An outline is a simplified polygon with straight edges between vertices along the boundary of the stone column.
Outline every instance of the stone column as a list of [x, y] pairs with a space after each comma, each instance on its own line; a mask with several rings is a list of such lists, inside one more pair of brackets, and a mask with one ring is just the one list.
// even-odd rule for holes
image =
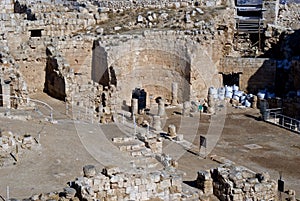
[[131, 110], [132, 116], [135, 115], [139, 114], [138, 113], [138, 99], [133, 98], [132, 100], [131, 98]]
[[172, 84], [172, 105], [177, 105], [178, 103], [178, 83], [174, 82]]
[[176, 137], [177, 133], [176, 135], [176, 126], [172, 124], [171, 123], [168, 127], [168, 135], [172, 138]]
[[160, 116], [153, 116], [153, 127], [156, 131], [160, 131], [163, 129], [161, 127], [161, 123]]
[[10, 84], [3, 84], [2, 87], [2, 93], [3, 107], [9, 109], [11, 108], [10, 91]]
[[182, 115], [185, 116], [189, 116], [190, 114], [191, 105], [189, 101], [187, 101], [183, 103], [183, 110]]
[[166, 115], [165, 110], [165, 103], [163, 99], [159, 99], [158, 108], [158, 116], [162, 117]]

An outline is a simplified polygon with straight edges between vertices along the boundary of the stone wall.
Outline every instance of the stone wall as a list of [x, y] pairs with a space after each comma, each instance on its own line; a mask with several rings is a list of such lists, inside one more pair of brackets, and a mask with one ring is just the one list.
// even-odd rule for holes
[[[10, 108], [11, 106], [17, 108], [18, 106], [26, 104], [26, 99], [28, 94], [27, 87], [22, 74], [19, 70], [19, 67], [10, 53], [10, 51], [7, 45], [7, 39], [4, 35], [0, 36], [0, 68], [1, 66], [0, 75], [0, 94], [4, 94], [5, 96], [1, 95], [0, 100], [0, 105], [3, 106]], [[14, 98], [14, 102], [10, 102], [10, 96], [14, 96], [19, 98], [15, 99]]]
[[226, 57], [220, 60], [219, 72], [225, 74], [236, 73], [240, 73], [239, 85], [240, 89], [249, 93], [256, 93], [260, 90], [266, 88], [270, 90], [274, 90], [275, 85], [276, 67], [276, 61], [271, 59], [263, 58], [238, 58]]
[[267, 10], [263, 12], [263, 18], [265, 19], [265, 23], [268, 24], [276, 24], [277, 22], [278, 13], [279, 9], [279, 0], [270, 0], [266, 1], [267, 0], [263, 1], [263, 8]]
[[[174, 201], [181, 200], [182, 184], [182, 175], [175, 172], [169, 172], [164, 170], [152, 172], [148, 172], [136, 170], [132, 172], [123, 172], [119, 167], [111, 167], [107, 168], [104, 168], [101, 173], [96, 174], [96, 170], [91, 170], [82, 177], [77, 178], [74, 182], [71, 182], [71, 186], [75, 188], [83, 200], [92, 200], [96, 199], [105, 200], [148, 200], [156, 198], [158, 199]], [[89, 168], [93, 168], [91, 165]], [[83, 168], [87, 170], [87, 167]]]
[[65, 72], [70, 70], [68, 64], [63, 58], [58, 56], [55, 51], [52, 47], [48, 47], [47, 52], [48, 57], [47, 58], [45, 78], [44, 91], [53, 97], [54, 97], [61, 100], [65, 100], [66, 96], [66, 89], [68, 85], [66, 82], [67, 77], [64, 76]]
[[[147, 0], [129, 1], [125, 1], [115, 0], [113, 1], [97, 1], [97, 2], [101, 8], [102, 7], [108, 8], [114, 10], [122, 9], [143, 8], [160, 8], [158, 9], [165, 8], [184, 7], [191, 6], [195, 4], [196, 3], [191, 0], [165, 0], [161, 1], [153, 0]], [[223, 1], [219, 0], [220, 1], [215, 1], [211, 0], [211, 1], [202, 2], [202, 1], [198, 2], [199, 5], [204, 6], [217, 6], [226, 5], [227, 1]]]
[[14, 7], [13, 2], [15, 1], [11, 0], [2, 0], [0, 3], [0, 7], [1, 13], [12, 13], [14, 11]]
[[269, 174], [265, 172], [263, 173], [256, 173], [242, 166], [228, 166], [224, 165], [226, 166], [216, 168], [209, 171], [199, 171], [196, 183], [199, 188], [203, 190], [204, 194], [209, 195], [214, 194], [219, 200], [224, 201], [232, 201], [251, 200], [256, 201], [260, 200], [273, 201], [277, 200], [277, 184], [274, 180], [270, 180]]
[[[73, 38], [66, 42], [68, 36], [73, 34], [79, 31], [95, 25], [96, 21], [93, 14], [98, 13], [96, 7], [90, 7], [95, 9], [90, 12], [88, 11], [82, 11], [72, 10], [67, 6], [60, 4], [52, 4], [46, 1], [42, 3], [37, 3], [33, 1], [19, 1], [21, 5], [35, 15], [36, 20], [27, 20], [27, 13], [14, 13], [14, 2], [12, 1], [6, 0], [1, 2], [0, 7], [2, 8], [0, 11], [0, 34], [4, 34], [7, 40], [7, 45], [10, 50], [11, 54], [20, 68], [20, 72], [22, 72], [28, 86], [28, 91], [31, 93], [42, 91], [44, 87], [43, 85], [44, 81], [47, 56], [46, 55], [46, 47], [50, 44], [54, 44], [59, 48], [64, 49], [61, 51], [68, 62], [76, 69], [74, 71], [90, 77], [90, 69], [86, 69], [91, 66], [91, 58], [92, 40], [80, 40]], [[81, 69], [80, 73], [77, 69]], [[38, 36], [40, 31], [41, 36]], [[88, 45], [88, 51], [86, 48]]]
[[[149, 95], [152, 94], [154, 98], [162, 96], [170, 102], [172, 81], [178, 82], [178, 100], [181, 102], [194, 98], [202, 98], [206, 96], [207, 90], [210, 86], [220, 86], [220, 78], [213, 57], [214, 49], [199, 45], [196, 41], [188, 39], [183, 32], [169, 31], [159, 31], [155, 32], [144, 32], [144, 34], [112, 36], [102, 36], [94, 51], [94, 56], [92, 70], [92, 76], [95, 82], [99, 82], [103, 76], [108, 76], [106, 85], [112, 84], [116, 84], [119, 101], [119, 103], [123, 102], [130, 103], [132, 90], [138, 87], [144, 88]], [[105, 71], [110, 71], [106, 75]], [[148, 97], [148, 103], [150, 102]]]

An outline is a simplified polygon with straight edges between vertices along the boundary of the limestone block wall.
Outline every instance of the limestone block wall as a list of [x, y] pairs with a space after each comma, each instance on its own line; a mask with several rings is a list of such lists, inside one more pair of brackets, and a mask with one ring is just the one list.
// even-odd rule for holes
[[263, 1], [263, 8], [264, 8], [267, 10], [263, 12], [263, 18], [265, 19], [265, 23], [268, 24], [276, 24], [277, 22], [278, 13], [279, 9], [279, 0], [267, 0]]
[[226, 57], [220, 60], [219, 72], [225, 74], [236, 73], [240, 73], [239, 85], [240, 89], [246, 91], [250, 93], [257, 93], [259, 89], [264, 89], [266, 88], [270, 90], [274, 90], [275, 85], [276, 69], [276, 61], [274, 60], [263, 58], [244, 58]]
[[[144, 88], [148, 95], [152, 95], [154, 98], [164, 96], [162, 97], [170, 101], [172, 82], [178, 82], [178, 100], [181, 102], [195, 98], [205, 97], [207, 94], [207, 89], [211, 86], [220, 86], [220, 81], [216, 65], [212, 59], [211, 54], [202, 46], [182, 34], [173, 31], [145, 32], [142, 34], [114, 36], [105, 36], [101, 38], [96, 46], [93, 62], [92, 71], [93, 81], [98, 82], [104, 76], [108, 76], [109, 84], [112, 84], [111, 81], [115, 82], [119, 99], [119, 103], [123, 102], [130, 103], [132, 90], [138, 87]], [[98, 53], [102, 55], [96, 57]], [[108, 71], [107, 75], [104, 71]]]
[[[26, 99], [28, 94], [26, 82], [25, 82], [22, 74], [19, 70], [19, 67], [10, 53], [9, 47], [8, 49], [7, 44], [7, 39], [4, 35], [0, 36], [0, 90], [0, 94], [4, 94], [8, 96], [1, 96], [0, 99], [0, 104], [1, 106], [5, 106], [10, 108], [11, 106], [16, 108], [18, 106], [26, 104]], [[9, 96], [14, 96], [19, 98], [15, 99], [14, 100], [14, 101], [10, 103], [11, 100]]]
[[214, 194], [219, 200], [226, 201], [256, 200], [264, 200], [273, 201], [277, 200], [277, 183], [273, 180], [271, 180], [269, 174], [266, 172], [260, 173], [256, 173], [242, 166], [225, 166], [216, 168], [210, 170], [212, 171], [199, 171], [197, 179], [196, 184], [206, 195], [210, 195]]
[[44, 91], [50, 95], [56, 98], [63, 100], [70, 97], [72, 92], [73, 92], [74, 78], [74, 74], [69, 65], [65, 60], [64, 58], [60, 56], [59, 52], [60, 51], [55, 48], [56, 47], [51, 46], [47, 47], [47, 62], [45, 71], [45, 74]]
[[78, 36], [71, 37], [67, 37], [63, 40], [58, 40], [51, 44], [55, 44], [58, 49], [60, 50], [61, 54], [68, 63], [70, 66], [74, 71], [75, 75], [77, 75], [81, 77], [81, 84], [85, 83], [86, 84], [91, 78], [92, 55], [92, 52], [94, 39], [93, 37], [83, 36], [78, 35]]
[[[161, 1], [153, 0], [139, 0], [135, 2], [129, 1], [116, 0], [112, 1], [101, 1], [99, 0], [97, 1], [100, 6], [101, 7], [105, 7], [116, 10], [118, 9], [133, 8], [166, 8], [166, 7], [170, 8], [179, 7], [179, 6], [184, 7], [192, 5], [195, 3], [191, 0], [165, 0]], [[210, 1], [204, 2], [200, 1], [199, 3], [200, 5], [213, 6], [218, 6], [223, 5], [227, 3], [226, 1]]]
[[0, 3], [0, 9], [1, 13], [12, 13], [14, 9], [13, 2], [13, 0], [2, 0]]
[[80, 177], [70, 184], [77, 190], [77, 191], [83, 200], [92, 200], [96, 199], [105, 200], [137, 200], [137, 201], [154, 199], [175, 201], [177, 200], [181, 200], [182, 184], [182, 176], [174, 171], [173, 173], [163, 170], [152, 172], [147, 172], [135, 170], [134, 172], [123, 172], [117, 167], [103, 168], [102, 173], [85, 175], [84, 177]]

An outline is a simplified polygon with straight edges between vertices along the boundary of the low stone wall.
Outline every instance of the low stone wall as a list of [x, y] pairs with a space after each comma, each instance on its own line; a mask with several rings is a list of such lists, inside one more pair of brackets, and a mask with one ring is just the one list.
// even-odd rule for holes
[[273, 201], [277, 200], [277, 184], [275, 181], [271, 180], [269, 174], [265, 172], [263, 173], [256, 173], [242, 166], [235, 166], [237, 167], [223, 165], [223, 166], [207, 171], [199, 171], [198, 176], [196, 182], [198, 188], [202, 189], [206, 195], [210, 195], [214, 194], [216, 196], [222, 201], [232, 201], [251, 200], [255, 201], [262, 200]]
[[12, 165], [17, 163], [19, 159], [19, 157], [23, 155], [28, 150], [36, 149], [38, 148], [37, 141], [39, 139], [36, 139], [32, 136], [28, 134], [23, 135], [19, 135], [11, 132], [12, 131], [0, 131], [0, 167], [3, 167]]
[[85, 200], [95, 200], [93, 199], [102, 200], [148, 200], [152, 198], [159, 198], [163, 200], [171, 200], [173, 201], [180, 200], [182, 188], [182, 176], [178, 173], [165, 171], [165, 170], [153, 172], [148, 172], [135, 170], [133, 173], [127, 173], [123, 172], [117, 167], [104, 168], [102, 172], [97, 174], [91, 165], [90, 167], [85, 167], [84, 170], [88, 168], [91, 170], [86, 171], [85, 175], [76, 179], [75, 181], [71, 182], [71, 186], [76, 189], [79, 194], [79, 197]]
[[240, 73], [239, 82], [240, 90], [246, 91], [249, 93], [257, 93], [261, 89], [270, 88], [274, 89], [275, 85], [276, 67], [276, 61], [271, 59], [261, 58], [244, 58], [230, 57], [226, 57], [220, 60], [219, 72], [225, 74], [236, 73]]

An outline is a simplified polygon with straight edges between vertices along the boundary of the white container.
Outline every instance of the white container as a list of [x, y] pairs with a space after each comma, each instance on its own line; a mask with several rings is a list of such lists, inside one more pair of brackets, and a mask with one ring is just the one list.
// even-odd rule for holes
[[245, 99], [244, 104], [246, 107], [251, 107], [251, 105], [250, 101], [246, 100]]
[[245, 100], [246, 100], [247, 96], [246, 95], [242, 95], [241, 97], [240, 95], [240, 100], [241, 102]]
[[217, 94], [217, 89], [213, 87], [210, 87], [208, 91], [208, 94], [214, 95]]
[[241, 97], [243, 95], [243, 91], [234, 91], [233, 95], [236, 96]]
[[252, 100], [253, 96], [253, 94], [248, 94], [247, 96], [247, 100]]
[[225, 97], [228, 98], [232, 98], [233, 96], [233, 92], [231, 91], [229, 91], [225, 93]]
[[225, 89], [226, 88], [222, 87], [218, 89], [218, 96], [219, 100], [224, 100], [225, 98]]
[[228, 92], [233, 92], [233, 90], [232, 86], [229, 86], [225, 85], [225, 90], [226, 94]]
[[225, 94], [225, 89], [226, 88], [222, 87], [218, 89], [218, 94]]
[[260, 99], [264, 99], [265, 97], [265, 93], [263, 92], [258, 92], [257, 97]]
[[239, 89], [239, 87], [235, 85], [233, 85], [233, 91], [238, 91]]
[[235, 100], [239, 101], [240, 97], [235, 95], [231, 98], [233, 98]]
[[218, 99], [218, 90], [216, 88], [212, 87], [210, 87], [208, 93], [210, 97], [211, 95], [214, 99]]

